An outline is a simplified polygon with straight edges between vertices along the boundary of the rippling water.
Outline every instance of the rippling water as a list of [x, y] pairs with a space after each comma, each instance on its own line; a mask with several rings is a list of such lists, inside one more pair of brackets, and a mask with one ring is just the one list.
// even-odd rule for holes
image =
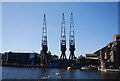
[[120, 76], [120, 74], [112, 73], [113, 74], [109, 73], [102, 73], [98, 71], [82, 71], [78, 69], [74, 69], [70, 71], [64, 69], [50, 68], [31, 68], [15, 67], [2, 67], [2, 79], [118, 79]]

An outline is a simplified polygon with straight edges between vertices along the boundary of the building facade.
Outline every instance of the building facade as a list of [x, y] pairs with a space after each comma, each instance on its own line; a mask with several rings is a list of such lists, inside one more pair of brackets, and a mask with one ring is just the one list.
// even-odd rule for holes
[[106, 69], [120, 69], [120, 34], [116, 35], [114, 35], [113, 41], [101, 49], [95, 52], [94, 54], [97, 54], [99, 58], [100, 62], [99, 67], [99, 69], [103, 70]]
[[30, 65], [35, 65], [39, 64], [39, 54], [35, 53], [36, 52], [26, 51], [9, 51], [11, 52], [6, 52], [3, 54], [3, 58], [1, 59], [3, 59], [5, 64], [17, 64]]

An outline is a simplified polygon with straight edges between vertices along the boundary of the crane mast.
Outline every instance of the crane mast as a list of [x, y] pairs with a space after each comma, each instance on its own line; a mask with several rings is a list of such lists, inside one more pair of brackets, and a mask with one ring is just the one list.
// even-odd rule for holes
[[70, 24], [70, 31], [69, 42], [69, 46], [70, 48], [69, 49], [70, 53], [69, 60], [74, 60], [75, 58], [75, 53], [74, 55], [75, 47], [75, 41], [74, 28], [73, 15], [73, 13], [71, 13]]
[[47, 43], [47, 33], [46, 20], [46, 15], [44, 13], [43, 25], [42, 38], [42, 54], [43, 52], [42, 56], [42, 60], [44, 64], [46, 64], [48, 60], [48, 56], [47, 52], [48, 48]]
[[65, 55], [66, 47], [66, 36], [65, 27], [65, 23], [64, 12], [62, 16], [62, 20], [61, 33], [61, 42], [60, 40], [61, 48], [61, 54], [60, 59], [65, 60], [66, 58], [66, 53]]

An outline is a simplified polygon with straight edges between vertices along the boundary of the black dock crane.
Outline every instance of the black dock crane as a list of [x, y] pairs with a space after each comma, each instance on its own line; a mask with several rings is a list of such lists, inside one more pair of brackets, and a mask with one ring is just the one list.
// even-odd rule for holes
[[73, 13], [71, 13], [70, 26], [70, 32], [69, 41], [69, 45], [70, 49], [69, 47], [70, 53], [69, 60], [72, 61], [75, 59], [75, 53], [74, 55], [75, 47], [75, 41], [74, 28], [73, 15]]
[[42, 62], [44, 65], [47, 64], [48, 60], [48, 56], [47, 49], [48, 51], [47, 40], [47, 34], [46, 21], [46, 15], [44, 14], [43, 26], [42, 37]]
[[66, 50], [66, 36], [65, 27], [65, 23], [64, 12], [62, 15], [62, 20], [61, 33], [61, 38], [60, 42], [61, 46], [61, 54], [60, 59], [62, 60], [66, 60], [66, 56], [65, 52]]

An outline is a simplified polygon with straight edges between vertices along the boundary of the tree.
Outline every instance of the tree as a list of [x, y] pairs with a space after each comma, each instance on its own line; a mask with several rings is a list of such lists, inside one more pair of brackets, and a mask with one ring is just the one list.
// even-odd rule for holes
[[51, 53], [52, 52], [48, 51], [48, 58], [50, 58], [51, 60], [52, 56]]
[[48, 61], [49, 63], [52, 58], [51, 52], [49, 50], [48, 53]]
[[40, 53], [40, 59], [44, 58], [43, 57], [44, 52], [41, 50]]
[[77, 59], [77, 57], [74, 57], [74, 59]]
[[52, 59], [57, 58], [59, 57], [56, 55], [52, 55]]

